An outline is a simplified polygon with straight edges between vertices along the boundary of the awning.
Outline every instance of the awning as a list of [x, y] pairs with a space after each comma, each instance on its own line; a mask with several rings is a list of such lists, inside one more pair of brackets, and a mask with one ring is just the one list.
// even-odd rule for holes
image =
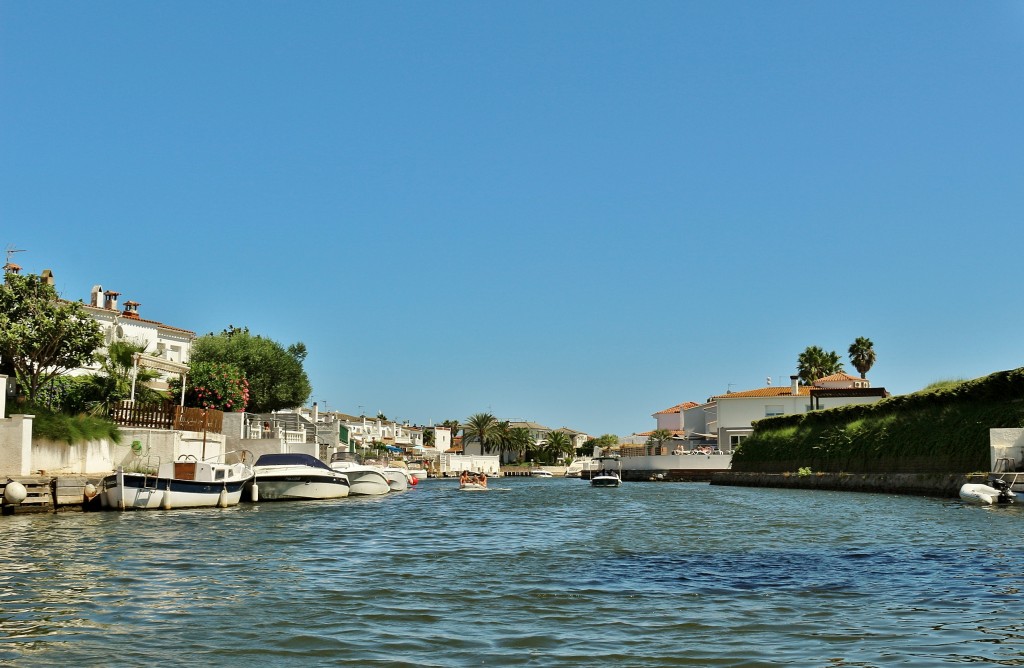
[[390, 452], [399, 453], [403, 451], [401, 448], [389, 445], [388, 445], [384, 447]]

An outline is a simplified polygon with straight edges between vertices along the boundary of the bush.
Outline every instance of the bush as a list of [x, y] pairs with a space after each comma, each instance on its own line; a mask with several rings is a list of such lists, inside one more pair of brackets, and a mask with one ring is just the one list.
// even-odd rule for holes
[[885, 399], [875, 404], [854, 405], [802, 414], [789, 415], [757, 421], [752, 435], [744, 440], [742, 449], [734, 455], [732, 469], [739, 471], [776, 472], [791, 470], [808, 463], [817, 471], [872, 473], [920, 473], [937, 472], [962, 473], [989, 469], [989, 428], [1024, 426], [1024, 369], [1016, 369], [965, 382], [954, 382], [922, 392]]
[[108, 439], [115, 443], [120, 442], [120, 433], [116, 425], [108, 420], [83, 414], [69, 415], [52, 411], [44, 407], [34, 406], [26, 410], [34, 415], [33, 426], [33, 437], [49, 440], [55, 442], [63, 442], [69, 445], [93, 440]]
[[[227, 412], [244, 411], [249, 399], [249, 391], [248, 384], [241, 370], [232, 364], [216, 362], [194, 362], [191, 366], [185, 393], [185, 406], [219, 410]], [[175, 378], [170, 384], [172, 394], [180, 394], [181, 381]]]

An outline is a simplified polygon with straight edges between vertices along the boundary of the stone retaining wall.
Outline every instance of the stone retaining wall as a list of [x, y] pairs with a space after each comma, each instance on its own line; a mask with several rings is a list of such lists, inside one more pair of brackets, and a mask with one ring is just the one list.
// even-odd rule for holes
[[712, 475], [711, 484], [720, 485], [828, 490], [930, 496], [958, 498], [961, 486], [966, 483], [983, 483], [987, 481], [987, 474], [939, 474], [935, 473], [907, 474], [814, 473], [803, 476], [793, 473], [757, 473], [723, 472]]

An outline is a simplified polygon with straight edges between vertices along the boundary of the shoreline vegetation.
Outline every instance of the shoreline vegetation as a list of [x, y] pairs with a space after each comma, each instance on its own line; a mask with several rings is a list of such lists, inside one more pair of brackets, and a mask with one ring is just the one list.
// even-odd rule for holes
[[874, 404], [844, 406], [823, 411], [766, 418], [755, 422], [753, 434], [742, 442], [733, 456], [732, 471], [738, 473], [795, 473], [803, 469], [817, 473], [876, 474], [966, 474], [990, 470], [989, 429], [1024, 426], [1024, 368], [993, 373], [984, 377], [888, 398]]

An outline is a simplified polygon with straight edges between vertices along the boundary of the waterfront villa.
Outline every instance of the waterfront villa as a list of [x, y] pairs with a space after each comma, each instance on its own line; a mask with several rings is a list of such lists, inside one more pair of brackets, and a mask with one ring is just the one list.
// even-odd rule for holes
[[753, 432], [753, 422], [768, 417], [807, 412], [853, 404], [874, 403], [890, 395], [884, 388], [871, 388], [869, 380], [842, 373], [822, 378], [811, 385], [799, 385], [797, 376], [791, 376], [790, 386], [768, 386], [751, 390], [727, 393], [709, 398], [707, 403], [687, 410], [692, 434], [715, 440], [719, 449], [730, 453], [739, 443]]
[[[140, 303], [128, 300], [120, 309], [117, 301], [121, 293], [104, 289], [99, 285], [94, 285], [91, 291], [89, 302], [80, 303], [85, 313], [99, 324], [104, 338], [104, 349], [112, 343], [122, 341], [133, 343], [144, 347], [144, 365], [162, 373], [161, 377], [149, 383], [154, 389], [167, 390], [166, 374], [178, 374], [185, 371], [190, 358], [191, 346], [197, 335], [192, 331], [172, 326], [153, 320], [143, 319], [139, 313]], [[96, 374], [100, 367], [99, 361], [93, 364], [69, 371], [68, 376]], [[43, 282], [55, 288], [54, 273], [46, 268], [40, 275]], [[21, 267], [9, 262], [4, 268], [7, 272], [18, 274]]]

